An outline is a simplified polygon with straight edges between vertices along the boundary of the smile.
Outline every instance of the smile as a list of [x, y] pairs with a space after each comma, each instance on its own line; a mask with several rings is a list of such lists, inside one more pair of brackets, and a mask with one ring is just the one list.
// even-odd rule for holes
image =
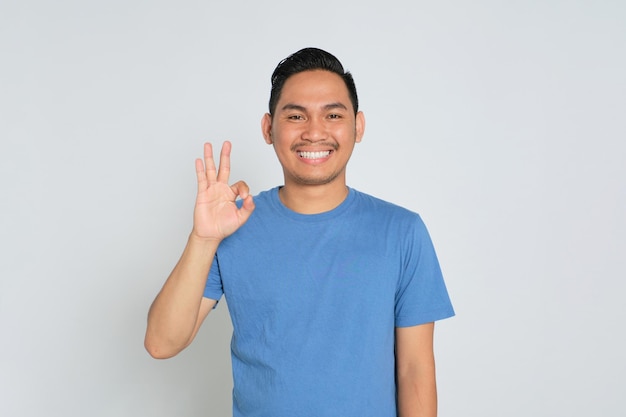
[[309, 152], [301, 151], [297, 152], [300, 157], [304, 159], [320, 159], [328, 157], [332, 151], [328, 150], [330, 151], [323, 151]]

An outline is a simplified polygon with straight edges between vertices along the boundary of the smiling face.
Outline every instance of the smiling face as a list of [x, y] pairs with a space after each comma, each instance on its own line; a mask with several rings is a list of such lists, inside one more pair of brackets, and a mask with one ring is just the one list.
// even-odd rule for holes
[[284, 85], [273, 115], [266, 114], [262, 121], [263, 134], [267, 143], [273, 145], [283, 169], [286, 187], [302, 186], [335, 185], [345, 188], [345, 170], [355, 144], [361, 141], [364, 130], [364, 115], [360, 112], [355, 114], [346, 86], [342, 78], [333, 72], [322, 70], [313, 70], [298, 73], [288, 78]]

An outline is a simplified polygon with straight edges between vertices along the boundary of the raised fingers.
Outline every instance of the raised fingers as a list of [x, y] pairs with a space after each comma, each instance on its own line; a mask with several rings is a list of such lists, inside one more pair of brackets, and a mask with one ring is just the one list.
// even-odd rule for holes
[[202, 189], [209, 185], [218, 182], [228, 183], [228, 181], [230, 174], [230, 154], [232, 146], [230, 142], [226, 141], [222, 146], [219, 164], [219, 171], [216, 167], [213, 154], [212, 144], [208, 142], [204, 144], [204, 163], [199, 159], [196, 160], [196, 169], [198, 184]]
[[205, 177], [209, 184], [215, 183], [217, 179], [217, 175], [216, 168], [213, 157], [213, 152], [211, 143], [204, 143], [204, 159]]
[[217, 174], [217, 181], [225, 183], [228, 183], [229, 178], [230, 174], [230, 155], [232, 146], [229, 141], [225, 141], [222, 146], [220, 155], [219, 170]]
[[207, 188], [208, 184], [207, 178], [204, 165], [201, 159], [199, 159], [199, 158], [195, 160], [195, 166], [197, 177], [198, 188], [199, 190], [203, 190]]

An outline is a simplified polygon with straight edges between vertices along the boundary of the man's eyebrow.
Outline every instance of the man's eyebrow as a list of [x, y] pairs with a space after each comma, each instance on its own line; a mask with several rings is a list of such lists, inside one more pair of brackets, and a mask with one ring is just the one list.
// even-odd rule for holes
[[280, 109], [284, 111], [287, 110], [295, 110], [303, 112], [307, 109], [303, 106], [291, 103], [287, 103]]
[[331, 103], [324, 106], [323, 108], [326, 110], [339, 109], [348, 110], [348, 108], [343, 103], [339, 102], [334, 102], [336, 103]]

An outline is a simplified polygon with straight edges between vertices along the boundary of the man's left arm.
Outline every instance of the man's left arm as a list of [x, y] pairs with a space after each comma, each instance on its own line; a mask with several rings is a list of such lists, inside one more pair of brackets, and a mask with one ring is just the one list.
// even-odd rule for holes
[[434, 323], [427, 323], [421, 325], [396, 328], [396, 358], [398, 413], [398, 417], [437, 417], [437, 397], [433, 343]]

